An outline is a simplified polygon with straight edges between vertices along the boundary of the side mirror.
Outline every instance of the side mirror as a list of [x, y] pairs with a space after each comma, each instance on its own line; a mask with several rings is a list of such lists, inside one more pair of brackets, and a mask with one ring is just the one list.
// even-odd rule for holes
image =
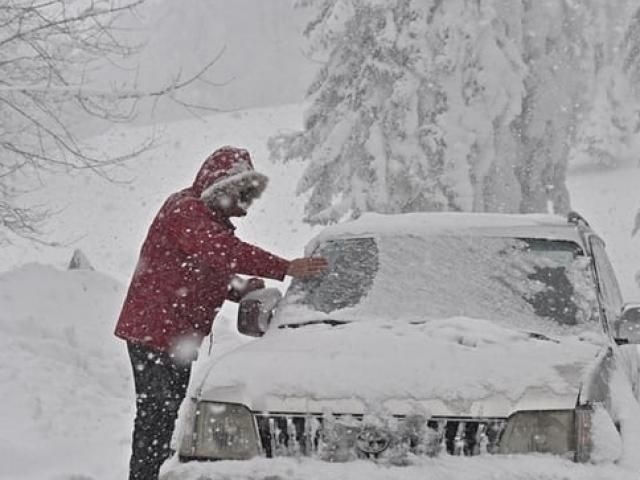
[[622, 313], [616, 323], [615, 330], [615, 340], [618, 345], [631, 344], [640, 344], [640, 304], [629, 304], [624, 306]]
[[237, 325], [238, 331], [242, 334], [255, 337], [261, 337], [267, 330], [274, 310], [281, 299], [282, 295], [278, 289], [273, 288], [256, 290], [246, 295], [240, 302], [238, 312]]

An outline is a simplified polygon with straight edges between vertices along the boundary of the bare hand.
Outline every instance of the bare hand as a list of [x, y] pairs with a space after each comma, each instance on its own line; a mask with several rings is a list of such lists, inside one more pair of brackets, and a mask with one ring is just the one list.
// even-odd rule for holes
[[328, 269], [328, 262], [325, 258], [317, 257], [306, 257], [297, 259], [291, 261], [287, 271], [287, 275], [297, 278], [306, 278], [316, 276]]

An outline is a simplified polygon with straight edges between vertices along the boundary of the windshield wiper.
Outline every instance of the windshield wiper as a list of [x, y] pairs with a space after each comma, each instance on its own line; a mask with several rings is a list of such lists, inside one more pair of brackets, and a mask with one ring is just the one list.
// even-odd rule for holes
[[281, 325], [277, 328], [283, 329], [290, 328], [294, 329], [310, 325], [327, 324], [325, 325], [336, 326], [343, 325], [351, 323], [347, 321], [328, 319], [324, 320], [313, 320], [304, 322], [296, 323], [290, 323]]

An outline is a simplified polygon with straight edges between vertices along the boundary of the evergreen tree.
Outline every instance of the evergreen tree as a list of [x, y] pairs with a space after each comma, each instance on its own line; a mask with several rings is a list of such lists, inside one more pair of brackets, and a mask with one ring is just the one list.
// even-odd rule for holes
[[570, 204], [564, 178], [577, 120], [589, 97], [592, 54], [585, 33], [594, 8], [589, 2], [576, 5], [566, 0], [384, 0], [305, 0], [298, 3], [316, 8], [318, 14], [306, 29], [314, 48], [328, 50], [328, 60], [309, 92], [313, 102], [305, 117], [305, 131], [277, 136], [270, 142], [274, 156], [285, 160], [304, 158], [310, 162], [298, 188], [301, 193], [311, 191], [306, 212], [309, 223], [326, 223], [369, 211], [388, 213], [434, 210], [525, 212], [547, 211], [549, 202], [558, 213], [567, 211]]
[[588, 23], [586, 36], [592, 40], [591, 49], [593, 73], [590, 77], [593, 81], [590, 91], [593, 98], [579, 122], [578, 137], [574, 151], [571, 156], [574, 162], [594, 162], [606, 166], [615, 166], [622, 160], [633, 155], [635, 150], [634, 143], [637, 126], [638, 92], [634, 87], [637, 83], [638, 77], [634, 72], [638, 65], [636, 56], [640, 45], [640, 28], [638, 15], [632, 15], [637, 2], [630, 0], [619, 0], [615, 2], [593, 2], [591, 19]]
[[565, 178], [570, 148], [573, 142], [578, 111], [583, 103], [582, 95], [590, 87], [582, 65], [584, 54], [583, 33], [585, 4], [574, 6], [565, 0], [553, 0], [542, 2], [534, 0], [524, 0], [522, 57], [529, 69], [522, 112], [516, 126], [520, 142], [519, 163], [517, 170], [522, 192], [521, 212], [527, 213], [547, 211], [549, 202], [553, 203], [553, 210], [565, 214], [569, 209], [569, 195], [565, 183]]

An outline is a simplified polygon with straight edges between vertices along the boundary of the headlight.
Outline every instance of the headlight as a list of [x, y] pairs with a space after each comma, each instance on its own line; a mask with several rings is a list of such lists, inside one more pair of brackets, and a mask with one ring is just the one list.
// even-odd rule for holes
[[183, 435], [180, 451], [180, 456], [184, 458], [191, 458], [215, 460], [247, 460], [260, 454], [259, 441], [253, 416], [247, 407], [242, 405], [208, 402], [200, 401], [196, 406], [191, 416], [192, 420], [186, 419], [190, 423], [192, 430], [187, 429]]
[[514, 413], [508, 420], [507, 425], [500, 441], [500, 453], [509, 454], [538, 452], [565, 456], [577, 461], [584, 462], [588, 460], [591, 443], [590, 427], [591, 423], [591, 409], [581, 407], [573, 410], [523, 411]]

